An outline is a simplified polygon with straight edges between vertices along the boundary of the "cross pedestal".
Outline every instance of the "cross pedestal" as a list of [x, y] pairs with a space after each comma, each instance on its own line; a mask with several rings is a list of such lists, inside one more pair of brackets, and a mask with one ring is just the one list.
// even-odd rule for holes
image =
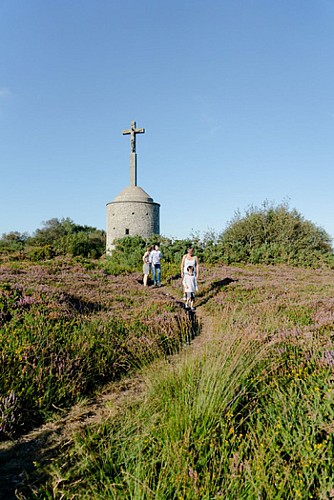
[[132, 152], [130, 154], [130, 185], [135, 186], [137, 186], [137, 154]]

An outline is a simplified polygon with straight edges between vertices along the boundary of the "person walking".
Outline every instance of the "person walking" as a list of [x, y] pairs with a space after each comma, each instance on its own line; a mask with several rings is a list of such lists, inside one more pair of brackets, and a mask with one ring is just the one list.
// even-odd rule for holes
[[162, 257], [158, 244], [155, 244], [153, 249], [150, 254], [150, 259], [152, 274], [154, 285], [160, 287], [161, 285], [161, 263], [160, 261]]
[[151, 245], [150, 247], [149, 245], [142, 258], [143, 262], [143, 284], [146, 288], [148, 281], [148, 277], [150, 273], [151, 269], [150, 256], [152, 249]]
[[188, 266], [187, 269], [187, 274], [184, 275], [183, 283], [185, 292], [186, 294], [186, 301], [185, 308], [194, 311], [194, 307], [195, 293], [198, 289], [196, 277], [194, 273], [194, 267], [192, 266]]
[[[191, 266], [194, 268], [193, 273], [196, 278], [197, 282], [198, 281], [199, 271], [199, 266], [198, 257], [194, 255], [194, 251], [192, 247], [189, 247], [186, 254], [182, 256], [181, 267], [181, 274], [182, 282], [184, 281], [184, 277], [188, 274], [188, 267]], [[186, 292], [183, 286], [183, 300], [186, 300]]]

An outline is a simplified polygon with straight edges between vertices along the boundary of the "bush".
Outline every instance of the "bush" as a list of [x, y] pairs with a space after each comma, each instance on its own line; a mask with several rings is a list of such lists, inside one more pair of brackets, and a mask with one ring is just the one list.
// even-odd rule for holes
[[306, 219], [294, 209], [290, 211], [286, 204], [282, 204], [275, 207], [266, 201], [261, 208], [253, 207], [247, 210], [243, 218], [238, 211], [218, 240], [217, 245], [220, 249], [222, 257], [227, 263], [236, 262], [247, 262], [255, 264], [261, 263], [268, 264], [286, 263], [299, 266], [317, 266], [333, 262], [333, 250], [331, 244], [331, 239], [324, 229], [318, 227]]
[[52, 245], [42, 245], [44, 246], [39, 246], [33, 247], [28, 250], [28, 257], [33, 261], [40, 261], [47, 260], [52, 258], [56, 255], [54, 249]]
[[180, 267], [182, 256], [186, 253], [188, 248], [192, 246], [197, 254], [201, 254], [202, 251], [198, 242], [193, 243], [190, 239], [172, 241], [171, 239], [157, 235], [153, 235], [149, 240], [145, 240], [140, 236], [127, 236], [115, 241], [115, 248], [112, 252], [112, 255], [106, 258], [102, 263], [102, 267], [107, 273], [115, 275], [126, 274], [136, 271], [141, 271], [142, 267], [142, 258], [147, 246], [154, 246], [155, 242], [161, 245], [161, 251], [163, 256], [162, 263], [162, 271], [164, 280], [169, 280], [176, 276], [180, 271]]
[[103, 268], [110, 274], [116, 274], [114, 275], [125, 274], [141, 270], [142, 258], [147, 244], [141, 236], [129, 236], [116, 240], [114, 243], [115, 247], [111, 256], [107, 257], [103, 264]]
[[22, 234], [18, 232], [11, 232], [3, 234], [0, 240], [0, 252], [5, 252], [9, 253], [22, 251], [26, 242], [28, 235], [25, 233]]
[[45, 222], [43, 229], [37, 229], [32, 237], [26, 239], [26, 246], [31, 248], [28, 252], [29, 257], [35, 260], [42, 260], [51, 258], [57, 255], [66, 255], [96, 258], [101, 257], [105, 251], [105, 231], [99, 230], [93, 227], [77, 225], [69, 218], [59, 220], [55, 218]]
[[55, 242], [55, 247], [58, 254], [68, 254], [77, 257], [76, 256], [97, 258], [101, 257], [105, 251], [105, 236], [103, 231], [94, 230], [91, 232], [86, 232], [82, 231], [64, 236]]

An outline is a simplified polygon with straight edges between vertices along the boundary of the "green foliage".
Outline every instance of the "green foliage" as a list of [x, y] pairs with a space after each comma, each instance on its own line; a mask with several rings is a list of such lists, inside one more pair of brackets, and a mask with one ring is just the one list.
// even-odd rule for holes
[[99, 262], [99, 267], [102, 269], [109, 275], [117, 276], [130, 274], [138, 270], [139, 265], [137, 262], [136, 267], [114, 259], [109, 256]]
[[145, 251], [146, 243], [144, 239], [140, 236], [134, 236], [130, 237], [126, 237], [119, 239], [114, 242], [115, 248], [113, 251], [111, 256], [107, 258], [107, 261], [110, 262], [109, 269], [120, 269], [124, 268], [125, 272], [132, 271], [138, 271], [141, 269], [143, 261], [142, 262], [142, 257]]
[[[328, 498], [333, 487], [333, 435], [330, 427], [334, 417], [332, 384], [328, 383], [332, 369], [324, 360], [321, 347], [313, 345], [311, 353], [295, 345], [295, 340], [290, 340], [272, 350], [270, 358], [257, 368], [252, 375], [255, 382], [251, 390], [253, 402], [248, 411], [248, 417], [242, 421], [241, 417], [244, 413], [245, 404], [249, 404], [249, 398], [245, 397], [241, 398], [235, 411], [242, 413], [235, 419], [240, 433], [249, 437], [249, 443], [242, 443], [237, 459], [236, 468], [240, 468], [245, 461], [250, 464], [249, 472], [253, 483], [254, 493], [260, 493], [269, 498], [305, 498], [305, 491], [309, 498]], [[241, 473], [238, 480], [246, 484], [245, 479]]]
[[60, 220], [56, 218], [53, 218], [43, 223], [44, 227], [36, 230], [34, 234], [29, 240], [29, 244], [37, 246], [52, 245], [58, 240], [63, 237], [76, 231], [76, 227], [80, 227], [81, 226], [76, 226], [72, 220], [68, 218]]
[[180, 262], [163, 262], [162, 269], [163, 277], [163, 281], [168, 284], [172, 282], [172, 281], [180, 276]]
[[36, 230], [33, 236], [16, 232], [4, 234], [0, 240], [0, 253], [10, 255], [11, 259], [16, 255], [21, 259], [27, 257], [34, 261], [48, 260], [58, 255], [65, 255], [87, 257], [96, 259], [102, 256], [105, 251], [105, 231], [99, 230], [93, 227], [77, 225], [70, 218], [60, 219], [54, 218], [44, 222], [44, 227]]
[[140, 236], [129, 236], [116, 240], [114, 243], [115, 247], [111, 256], [106, 257], [100, 261], [100, 265], [107, 273], [115, 276], [128, 274], [136, 271], [140, 271], [143, 263], [142, 258], [148, 243]]
[[32, 236], [15, 232], [4, 234], [0, 240], [0, 253], [9, 255], [11, 259], [16, 255], [18, 259], [23, 259], [27, 257], [34, 261], [48, 260], [58, 255], [65, 255], [87, 257], [96, 259], [102, 256], [105, 251], [105, 231], [97, 229], [93, 227], [77, 225], [70, 218], [60, 219], [54, 218], [45, 222], [42, 228], [36, 230]]
[[46, 264], [22, 265], [20, 269], [2, 266], [2, 272], [7, 279], [0, 287], [0, 437], [18, 433], [44, 420], [57, 408], [67, 408], [81, 396], [88, 394], [105, 382], [118, 379], [123, 375], [159, 357], [178, 350], [189, 334], [189, 324], [181, 309], [174, 308], [170, 299], [162, 297], [158, 302], [153, 294], [142, 295], [146, 292], [131, 277], [118, 279], [106, 275], [76, 258], [71, 260], [54, 259]]
[[235, 262], [246, 262], [255, 264], [262, 263], [269, 264], [286, 263], [299, 266], [317, 266], [333, 262], [333, 251], [331, 245], [331, 239], [325, 231], [302, 217], [295, 209], [290, 210], [286, 204], [281, 204], [276, 207], [266, 201], [261, 208], [252, 207], [247, 210], [243, 218], [238, 211], [218, 240], [217, 245], [221, 251], [222, 259], [228, 263]]
[[167, 238], [161, 237], [160, 239], [163, 256], [165, 262], [172, 263], [180, 265], [182, 257], [187, 251], [187, 249], [194, 245], [190, 239], [180, 240], [172, 240]]
[[[318, 227], [309, 221], [294, 209], [290, 210], [286, 202], [276, 206], [266, 201], [260, 208], [250, 207], [243, 216], [238, 210], [221, 235], [210, 229], [201, 236], [195, 233], [185, 240], [175, 240], [159, 235], [154, 235], [146, 240], [139, 236], [127, 236], [116, 241], [112, 255], [101, 262], [101, 266], [107, 273], [115, 275], [126, 274], [136, 271], [141, 271], [143, 254], [147, 246], [159, 243], [163, 256], [163, 275], [168, 281], [174, 276], [183, 256], [191, 246], [201, 263], [213, 264], [222, 263], [280, 264], [285, 263], [295, 266], [310, 267], [334, 267], [334, 257], [331, 239], [324, 229]], [[105, 254], [105, 231], [91, 227], [78, 225], [68, 218], [60, 219], [54, 218], [45, 222], [43, 227], [36, 230], [33, 236], [16, 232], [4, 234], [0, 240], [0, 254], [8, 255], [8, 259], [19, 260], [26, 256], [34, 261], [48, 260], [58, 255], [98, 259]]]
[[52, 219], [44, 223], [44, 228], [36, 230], [33, 237], [28, 240], [28, 243], [33, 246], [37, 246], [51, 245], [59, 256], [68, 254], [73, 256], [94, 257], [99, 257], [104, 253], [105, 247], [105, 232], [88, 226], [83, 226], [75, 224], [70, 218], [60, 220], [56, 219]]
[[163, 256], [162, 261], [162, 266], [163, 280], [168, 281], [180, 273], [180, 267], [182, 256], [186, 253], [188, 248], [192, 246], [199, 256], [202, 252], [200, 244], [189, 239], [183, 240], [172, 240], [160, 235], [156, 235], [145, 241], [141, 236], [128, 236], [115, 241], [115, 248], [112, 252], [112, 255], [107, 257], [101, 262], [101, 266], [107, 273], [117, 275], [122, 274], [126, 274], [137, 271], [141, 271], [143, 262], [142, 258], [145, 251], [148, 246], [153, 247], [155, 243], [159, 244], [161, 252]]
[[27, 254], [30, 259], [35, 262], [47, 260], [53, 258], [56, 254], [56, 253], [53, 246], [49, 244], [33, 247], [28, 248], [28, 250]]
[[104, 231], [98, 230], [92, 228], [89, 230], [82, 230], [63, 236], [55, 242], [55, 247], [57, 254], [77, 256], [85, 257], [98, 258], [104, 254], [105, 250], [105, 235]]
[[334, 267], [334, 256], [329, 235], [323, 230], [304, 218], [295, 209], [290, 210], [287, 204], [282, 204], [275, 206], [266, 201], [261, 208], [251, 207], [246, 211], [244, 217], [238, 211], [223, 233], [219, 234], [210, 229], [202, 236], [194, 233], [189, 239], [181, 240], [173, 240], [160, 236], [154, 236], [147, 241], [139, 237], [126, 237], [116, 241], [116, 247], [110, 260], [107, 264], [107, 271], [113, 273], [125, 273], [141, 270], [142, 256], [147, 245], [152, 245], [156, 242], [160, 243], [160, 247], [163, 255], [163, 273], [168, 280], [174, 276], [183, 256], [189, 247], [193, 247], [201, 263], [208, 264], [223, 263], [227, 264], [240, 262], [255, 264], [279, 264], [286, 263], [293, 266], [312, 267]]
[[223, 258], [221, 246], [218, 243], [219, 235], [212, 230], [208, 230], [210, 231], [205, 232], [200, 242], [202, 249], [202, 255], [200, 252], [199, 254], [202, 258], [204, 263], [213, 264], [220, 262], [222, 262]]
[[0, 252], [15, 252], [22, 251], [29, 236], [25, 233], [13, 232], [3, 234], [0, 240]]
[[[149, 389], [142, 398], [121, 407], [117, 415], [99, 425], [86, 427], [50, 472], [50, 481], [41, 492], [61, 498], [75, 498], [202, 499], [265, 499], [331, 498], [333, 494], [334, 432], [334, 386], [332, 374], [334, 365], [333, 332], [333, 271], [297, 269], [285, 267], [248, 266], [244, 270], [232, 268], [228, 271], [239, 279], [227, 287], [223, 287], [210, 298], [202, 312], [211, 311], [208, 323], [210, 327], [202, 344], [178, 357], [173, 363], [155, 364], [146, 379]], [[212, 269], [209, 282], [216, 276]]]

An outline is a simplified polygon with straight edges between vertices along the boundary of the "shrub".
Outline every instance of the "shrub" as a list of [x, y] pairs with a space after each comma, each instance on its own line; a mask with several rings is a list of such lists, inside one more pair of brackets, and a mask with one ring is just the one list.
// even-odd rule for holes
[[28, 250], [28, 257], [33, 261], [40, 261], [47, 260], [52, 258], [56, 255], [54, 249], [52, 245], [42, 245], [44, 246], [39, 246], [33, 247]]
[[105, 235], [103, 231], [94, 230], [89, 232], [82, 231], [66, 235], [56, 241], [55, 246], [58, 254], [68, 254], [75, 257], [77, 256], [97, 258], [103, 256], [105, 249]]
[[217, 245], [220, 249], [222, 257], [227, 263], [236, 262], [263, 263], [267, 264], [284, 263], [295, 265], [317, 266], [332, 261], [333, 252], [331, 244], [331, 239], [324, 229], [318, 227], [306, 219], [294, 209], [290, 211], [286, 203], [276, 207], [266, 201], [261, 208], [253, 207], [247, 210], [244, 217], [238, 211], [218, 240]]
[[129, 237], [120, 238], [114, 242], [115, 247], [111, 256], [107, 257], [103, 263], [103, 267], [108, 273], [117, 275], [137, 271], [141, 268], [142, 258], [146, 244], [145, 240], [140, 236]]
[[44, 227], [35, 231], [34, 235], [26, 240], [29, 256], [33, 260], [42, 260], [51, 258], [57, 255], [70, 255], [74, 257], [80, 256], [85, 257], [98, 258], [102, 256], [105, 250], [105, 231], [97, 229], [93, 227], [77, 225], [69, 218], [59, 220], [55, 218], [44, 222]]
[[43, 223], [44, 227], [36, 230], [34, 234], [29, 240], [29, 244], [36, 246], [52, 245], [59, 239], [66, 235], [74, 232], [76, 226], [72, 220], [68, 218], [60, 220], [56, 218], [51, 219]]
[[25, 233], [22, 234], [18, 232], [9, 232], [11, 233], [7, 233], [3, 234], [1, 239], [0, 240], [0, 252], [18, 252], [23, 250], [25, 244], [28, 237], [29, 236]]
[[175, 277], [180, 271], [180, 265], [182, 257], [191, 245], [197, 254], [203, 253], [198, 241], [193, 242], [189, 239], [172, 241], [171, 239], [161, 236], [155, 235], [146, 241], [140, 236], [129, 236], [116, 240], [114, 249], [111, 256], [107, 257], [101, 264], [104, 270], [109, 274], [119, 275], [120, 274], [127, 274], [136, 271], [141, 271], [142, 265], [142, 257], [147, 246], [153, 246], [156, 242], [161, 246], [161, 250], [163, 257], [162, 262], [162, 266], [163, 279], [168, 281]]

